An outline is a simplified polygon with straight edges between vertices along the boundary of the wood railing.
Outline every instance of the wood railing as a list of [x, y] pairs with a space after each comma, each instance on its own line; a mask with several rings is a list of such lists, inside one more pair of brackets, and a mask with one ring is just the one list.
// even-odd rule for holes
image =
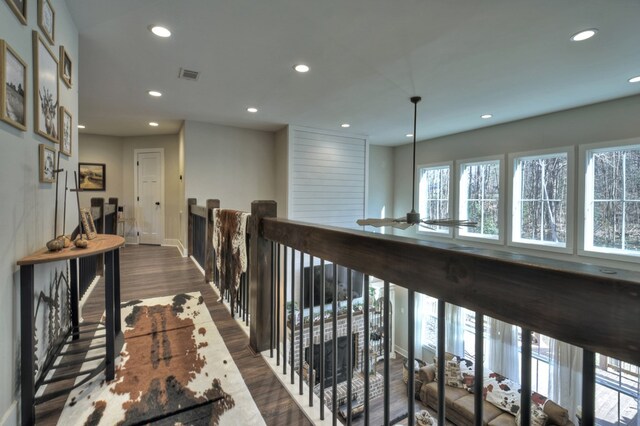
[[[117, 234], [117, 216], [118, 198], [109, 198], [107, 204], [103, 198], [91, 198], [91, 211], [97, 233], [102, 234]], [[79, 298], [83, 297], [91, 284], [97, 276], [102, 276], [104, 268], [104, 254], [82, 257], [79, 261]]]
[[[305, 255], [365, 274], [364, 304], [365, 334], [368, 332], [368, 283], [370, 275], [384, 281], [384, 310], [383, 329], [385, 353], [390, 353], [389, 282], [408, 289], [408, 365], [414, 365], [414, 348], [415, 296], [419, 293], [438, 298], [438, 377], [444, 377], [445, 303], [450, 303], [476, 311], [475, 376], [483, 377], [483, 319], [485, 315], [522, 327], [522, 424], [530, 425], [531, 371], [531, 330], [583, 348], [582, 425], [593, 425], [595, 420], [595, 352], [640, 365], [640, 279], [635, 272], [510, 253], [309, 224], [277, 218], [276, 204], [272, 201], [252, 202], [251, 280], [249, 305], [252, 313], [250, 328], [250, 344], [254, 351], [269, 351], [271, 357], [275, 356], [285, 375], [289, 366], [297, 365], [299, 378], [303, 378], [303, 352], [294, 353], [293, 337], [298, 330], [302, 342], [303, 319], [296, 326], [294, 304], [289, 304], [289, 313], [285, 310], [287, 298], [302, 301], [314, 295], [301, 294], [295, 299], [293, 280], [297, 273], [301, 284]], [[363, 357], [364, 403], [365, 424], [369, 424], [369, 336], [365, 335]], [[482, 380], [475, 380], [475, 424], [482, 424]], [[438, 424], [445, 424], [444, 380], [438, 382]], [[346, 423], [351, 424], [353, 383], [347, 380]], [[384, 386], [384, 425], [389, 424], [390, 389]], [[351, 298], [347, 298], [348, 336], [352, 339], [353, 308]], [[334, 425], [337, 417], [336, 381], [334, 376], [331, 408]], [[407, 406], [409, 426], [414, 424], [414, 398], [409, 396]], [[314, 374], [307, 374], [309, 405], [313, 404]], [[414, 374], [408, 374], [408, 395], [415, 395]], [[389, 384], [389, 358], [384, 358], [384, 381]], [[325, 320], [320, 320], [321, 336], [325, 333]], [[320, 353], [324, 354], [324, 338], [320, 338]], [[349, 277], [347, 295], [352, 293], [352, 283]], [[299, 379], [299, 393], [303, 395], [303, 380]], [[324, 419], [324, 404], [320, 404], [320, 417]], [[320, 319], [325, 317], [324, 307], [321, 303]], [[310, 321], [309, 332], [313, 333], [314, 321]], [[349, 361], [353, 355], [348, 343]]]
[[[188, 198], [188, 255], [204, 270], [205, 282], [214, 284], [218, 291], [220, 291], [219, 272], [216, 267], [216, 254], [212, 243], [214, 222], [213, 209], [220, 209], [220, 201], [216, 199], [208, 199], [205, 206], [198, 206], [196, 198]], [[250, 258], [248, 258], [248, 272], [242, 274], [237, 296], [233, 304], [233, 316], [238, 315], [248, 326], [250, 321], [248, 274], [249, 276]], [[247, 252], [249, 252], [250, 244], [250, 232], [247, 228]], [[230, 302], [229, 292], [225, 292], [224, 296], [226, 303]]]

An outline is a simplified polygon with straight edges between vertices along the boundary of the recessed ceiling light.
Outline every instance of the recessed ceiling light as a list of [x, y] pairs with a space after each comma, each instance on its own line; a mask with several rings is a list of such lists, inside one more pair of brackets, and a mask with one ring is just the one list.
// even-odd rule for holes
[[308, 66], [304, 64], [298, 64], [293, 67], [295, 71], [299, 72], [300, 73], [305, 73], [309, 71], [310, 70], [309, 66]]
[[635, 83], [640, 82], [640, 75], [638, 76], [633, 77], [628, 80], [631, 83]]
[[258, 109], [254, 107], [248, 107], [247, 110], [248, 112], [253, 113], [257, 113], [258, 111]]
[[409, 137], [413, 137], [413, 134], [411, 133], [407, 134], [406, 133], [406, 137], [411, 138]]
[[341, 127], [344, 128], [349, 128], [350, 126], [350, 124], [346, 123], [341, 124]]
[[481, 118], [484, 119], [489, 119], [493, 117], [493, 115], [491, 114], [485, 114], [481, 115]]
[[156, 122], [149, 122], [149, 126], [156, 127], [160, 125]]
[[152, 33], [159, 37], [166, 38], [171, 36], [171, 32], [166, 28], [161, 26], [154, 25], [149, 28]]
[[157, 97], [161, 97], [162, 95], [162, 93], [158, 91], [151, 90], [147, 92], [150, 96]]
[[596, 34], [598, 30], [594, 28], [595, 29], [590, 29], [581, 31], [571, 36], [571, 40], [574, 41], [583, 41], [592, 38]]
[[78, 124], [80, 125], [77, 126], [78, 129], [84, 129], [86, 128], [85, 125]]

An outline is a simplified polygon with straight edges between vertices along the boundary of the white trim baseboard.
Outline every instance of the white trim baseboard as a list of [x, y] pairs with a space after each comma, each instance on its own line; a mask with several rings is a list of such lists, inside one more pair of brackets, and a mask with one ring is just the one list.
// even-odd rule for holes
[[182, 257], [187, 257], [187, 251], [185, 247], [184, 247], [179, 239], [165, 239], [161, 245], [164, 246], [171, 246], [176, 247], [179, 251]]
[[13, 426], [18, 424], [18, 414], [17, 407], [18, 403], [17, 400], [13, 400], [13, 401], [9, 408], [5, 412], [0, 420], [0, 425], [5, 426]]
[[395, 348], [395, 352], [400, 355], [407, 359], [408, 355], [408, 354], [406, 350], [401, 348], [400, 347], [396, 345]]

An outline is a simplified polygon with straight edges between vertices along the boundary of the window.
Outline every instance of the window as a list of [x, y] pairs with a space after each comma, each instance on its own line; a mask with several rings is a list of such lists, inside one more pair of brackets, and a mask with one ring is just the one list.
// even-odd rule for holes
[[567, 247], [568, 217], [568, 169], [569, 163], [568, 152], [551, 154], [520, 157], [514, 158], [513, 191], [513, 201], [512, 240], [516, 242], [559, 247], [563, 248]]
[[460, 178], [459, 219], [474, 221], [479, 225], [472, 228], [463, 228], [459, 229], [459, 235], [464, 236], [498, 240], [500, 233], [499, 219], [500, 215], [500, 160], [462, 163], [460, 167]]
[[[432, 220], [435, 219], [449, 219], [449, 207], [450, 165], [441, 165], [437, 166], [420, 168], [419, 195], [419, 212], [422, 219]], [[450, 235], [451, 229], [447, 227], [440, 227], [436, 226], [429, 229], [421, 226], [418, 230], [442, 234]]]
[[585, 227], [584, 232], [585, 250], [630, 255], [640, 255], [640, 145], [631, 146], [595, 149], [587, 151], [586, 158], [585, 201]]

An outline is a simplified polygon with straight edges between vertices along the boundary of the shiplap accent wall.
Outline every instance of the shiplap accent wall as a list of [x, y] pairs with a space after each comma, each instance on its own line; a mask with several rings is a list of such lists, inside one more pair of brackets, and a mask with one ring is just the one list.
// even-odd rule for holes
[[290, 141], [290, 154], [289, 215], [291, 219], [319, 224], [351, 228], [358, 228], [355, 221], [365, 216], [367, 166], [367, 148], [366, 139], [357, 137], [343, 136], [304, 129], [292, 129]]

